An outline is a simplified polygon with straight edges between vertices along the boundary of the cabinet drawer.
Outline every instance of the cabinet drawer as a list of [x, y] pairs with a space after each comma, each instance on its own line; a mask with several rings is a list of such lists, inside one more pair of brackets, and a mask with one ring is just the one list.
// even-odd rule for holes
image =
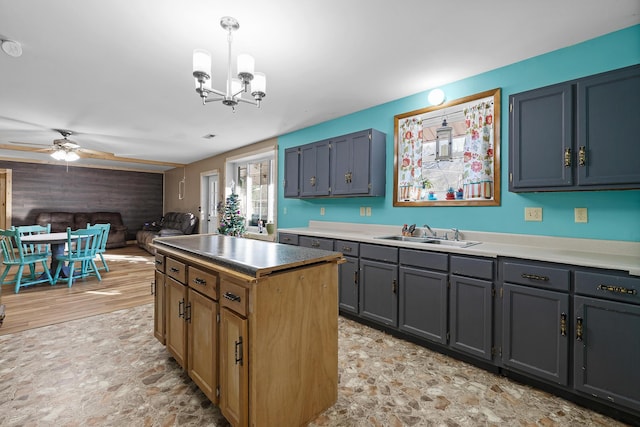
[[614, 300], [640, 304], [640, 278], [621, 275], [583, 271], [575, 271], [575, 293], [585, 295]]
[[433, 270], [448, 271], [448, 254], [444, 253], [438, 253], [415, 250], [404, 249], [400, 249], [399, 256], [400, 264]]
[[193, 289], [215, 300], [218, 300], [217, 289], [217, 282], [218, 276], [217, 274], [199, 269], [189, 265], [188, 270], [188, 286]]
[[334, 242], [334, 246], [333, 250], [337, 252], [342, 252], [346, 256], [350, 256], [357, 257], [359, 254], [359, 243], [347, 241], [338, 240]]
[[367, 244], [360, 244], [360, 256], [363, 258], [367, 258], [385, 262], [398, 263], [398, 249], [394, 247], [383, 246]]
[[246, 317], [248, 301], [248, 289], [240, 285], [223, 278], [220, 282], [220, 303], [222, 307], [226, 307], [239, 314]]
[[165, 271], [165, 256], [157, 253], [155, 256], [155, 268], [160, 272], [164, 273]]
[[306, 236], [299, 236], [299, 246], [326, 250], [333, 251], [334, 244], [332, 239], [321, 238]]
[[299, 241], [299, 237], [297, 234], [283, 233], [279, 233], [279, 243], [294, 245], [298, 245]]
[[552, 266], [544, 264], [531, 262], [519, 262], [505, 261], [503, 265], [504, 282], [514, 283], [548, 289], [562, 291], [569, 291], [570, 285], [570, 269], [559, 266]]
[[165, 258], [166, 270], [166, 274], [184, 285], [186, 282], [186, 265], [183, 263], [176, 260], [172, 258]]
[[494, 278], [494, 260], [492, 259], [457, 256], [451, 256], [450, 259], [451, 274], [473, 277], [491, 280]]

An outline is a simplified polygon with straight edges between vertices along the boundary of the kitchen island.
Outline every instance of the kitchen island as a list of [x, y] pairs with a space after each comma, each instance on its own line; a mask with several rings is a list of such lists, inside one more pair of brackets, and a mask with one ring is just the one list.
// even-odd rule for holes
[[222, 413], [233, 426], [303, 426], [336, 402], [337, 396], [338, 370], [338, 343], [337, 332], [338, 310], [338, 265], [342, 259], [341, 253], [219, 235], [191, 235], [155, 239], [156, 257], [154, 334], [209, 399], [220, 407]]

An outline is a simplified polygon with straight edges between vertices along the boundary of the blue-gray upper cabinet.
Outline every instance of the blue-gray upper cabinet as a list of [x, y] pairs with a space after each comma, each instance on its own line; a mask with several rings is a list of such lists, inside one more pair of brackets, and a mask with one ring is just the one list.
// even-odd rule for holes
[[325, 140], [304, 145], [300, 147], [300, 197], [309, 197], [328, 196], [330, 193], [330, 185], [329, 181], [330, 177], [330, 140]]
[[294, 147], [285, 150], [284, 167], [284, 197], [298, 197], [300, 192], [299, 179], [299, 161], [300, 151], [299, 147]]
[[332, 139], [331, 144], [331, 195], [336, 196], [384, 196], [385, 192], [386, 172], [385, 164], [386, 154], [386, 134], [373, 129], [353, 133]]
[[640, 114], [640, 65], [636, 65], [510, 96], [509, 163], [509, 190], [513, 192], [546, 191], [563, 191], [640, 188], [640, 170], [637, 166], [640, 150], [635, 123]]

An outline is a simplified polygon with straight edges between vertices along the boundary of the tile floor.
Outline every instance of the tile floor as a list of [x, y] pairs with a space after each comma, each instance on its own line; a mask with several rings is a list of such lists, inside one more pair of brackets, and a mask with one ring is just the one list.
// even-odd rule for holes
[[[228, 426], [216, 407], [212, 405], [154, 338], [152, 332], [152, 304], [36, 329], [0, 337], [0, 426]], [[342, 318], [339, 324], [340, 353], [339, 362], [340, 377], [338, 402], [312, 422], [311, 426], [598, 426], [624, 426], [621, 423], [548, 394], [525, 386]]]

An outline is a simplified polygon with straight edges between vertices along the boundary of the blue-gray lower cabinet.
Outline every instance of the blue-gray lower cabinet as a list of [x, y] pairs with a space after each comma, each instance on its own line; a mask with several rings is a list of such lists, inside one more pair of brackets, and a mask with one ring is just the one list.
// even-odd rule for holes
[[566, 386], [568, 382], [569, 344], [569, 294], [509, 284], [503, 286], [503, 323], [502, 358], [504, 365], [549, 381]]
[[580, 271], [575, 271], [575, 286], [573, 322], [574, 362], [574, 389], [605, 402], [623, 406], [635, 410], [640, 424], [640, 278], [613, 274], [608, 274], [598, 271]]
[[364, 244], [360, 244], [360, 316], [364, 318], [384, 325], [398, 327], [398, 248]]
[[406, 249], [399, 249], [399, 329], [403, 331], [443, 345], [447, 345], [448, 319], [448, 254]]
[[334, 243], [332, 239], [315, 237], [305, 236], [299, 236], [298, 243], [299, 246], [324, 250], [333, 251]]
[[519, 371], [553, 383], [565, 386], [569, 384], [569, 358], [570, 328], [570, 290], [571, 272], [568, 266], [555, 264], [520, 260], [502, 260], [500, 264], [504, 283], [502, 302], [503, 313], [502, 326], [502, 361], [505, 367]]
[[359, 243], [348, 241], [336, 240], [334, 243], [334, 251], [343, 253], [345, 262], [339, 265], [339, 299], [339, 311], [357, 315], [359, 311]]

